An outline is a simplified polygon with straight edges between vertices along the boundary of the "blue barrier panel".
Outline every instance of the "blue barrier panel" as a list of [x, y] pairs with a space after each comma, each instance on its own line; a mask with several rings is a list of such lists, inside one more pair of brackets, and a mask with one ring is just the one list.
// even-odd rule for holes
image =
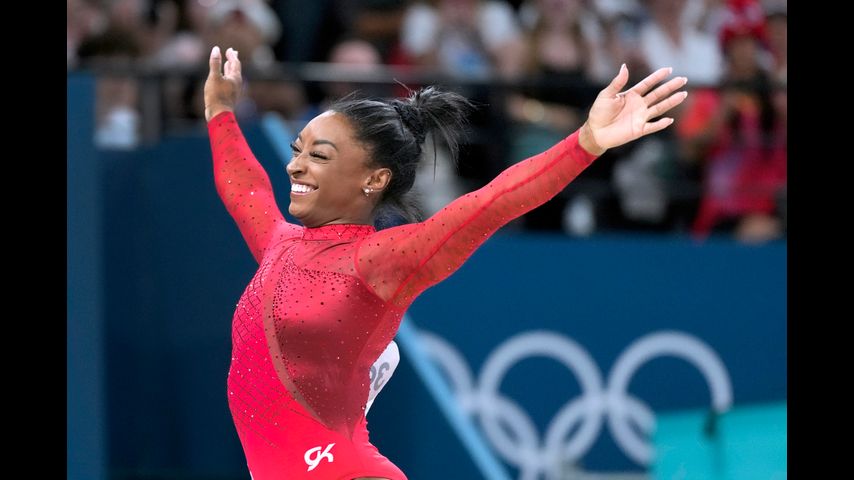
[[[557, 414], [572, 401], [593, 392], [619, 405], [639, 401], [636, 421], [643, 420], [644, 407], [651, 412], [700, 407], [711, 408], [714, 396], [722, 406], [786, 399], [786, 243], [749, 247], [718, 239], [699, 246], [683, 239], [600, 237], [590, 241], [576, 241], [552, 235], [498, 236], [487, 242], [456, 274], [420, 297], [408, 312], [420, 327], [457, 352], [475, 380], [484, 374], [486, 361], [498, 357], [503, 347], [529, 349], [512, 359], [498, 385], [502, 400], [514, 400], [535, 427], [533, 438], [541, 450], [547, 436], [561, 433]], [[574, 466], [596, 471], [644, 471], [648, 466], [649, 435], [615, 437], [613, 429], [623, 429], [617, 406], [605, 407], [586, 444], [578, 435], [568, 434], [564, 446], [572, 440], [585, 451]], [[580, 357], [588, 356], [602, 389], [618, 390], [607, 395], [595, 389], [596, 379], [586, 383], [572, 370], [580, 364], [560, 353], [574, 348], [566, 342], [577, 344]], [[695, 342], [700, 350], [678, 355], [665, 343], [675, 336], [677, 341]], [[525, 347], [514, 346], [512, 341], [538, 330], [548, 337]], [[394, 387], [412, 388], [396, 377], [382, 393], [396, 395]], [[418, 436], [424, 442], [441, 443], [426, 431]], [[556, 353], [536, 346], [553, 341]], [[511, 450], [523, 450], [527, 444], [521, 441], [512, 444]], [[374, 432], [381, 432], [383, 425], [375, 420]], [[595, 424], [596, 415], [581, 418]], [[659, 351], [640, 354], [644, 347]], [[625, 395], [614, 386], [623, 383]], [[407, 455], [403, 450], [389, 454]]]
[[100, 165], [93, 145], [95, 81], [91, 75], [81, 73], [68, 76], [67, 89], [67, 368], [67, 479], [72, 480], [98, 480], [106, 478], [106, 440], [104, 376], [103, 360], [104, 346], [102, 265], [101, 260], [102, 235]]

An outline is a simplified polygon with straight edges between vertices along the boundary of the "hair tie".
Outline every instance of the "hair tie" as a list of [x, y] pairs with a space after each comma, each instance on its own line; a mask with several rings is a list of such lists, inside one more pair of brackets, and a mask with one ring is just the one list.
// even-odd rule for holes
[[395, 103], [394, 108], [405, 125], [415, 137], [416, 142], [419, 146], [426, 140], [426, 133], [424, 124], [420, 117], [413, 107], [409, 105], [399, 103]]

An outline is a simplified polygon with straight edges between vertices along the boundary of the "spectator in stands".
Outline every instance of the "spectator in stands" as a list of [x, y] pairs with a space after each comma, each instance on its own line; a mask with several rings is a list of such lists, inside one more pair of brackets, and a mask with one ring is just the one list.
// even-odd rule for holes
[[732, 0], [686, 0], [686, 4], [682, 18], [683, 22], [690, 27], [716, 38], [722, 26], [729, 14], [728, 4]]
[[[580, 126], [586, 108], [596, 97], [600, 88], [592, 83], [596, 62], [603, 57], [599, 42], [600, 28], [594, 14], [586, 10], [583, 0], [535, 0], [522, 7], [524, 50], [522, 71], [524, 78], [536, 82], [534, 86], [521, 88], [507, 95], [507, 112], [513, 123], [511, 148], [504, 155], [507, 164], [540, 152], [552, 145]], [[567, 200], [566, 193], [562, 192], [541, 207], [525, 215], [521, 221], [526, 228], [560, 230], [562, 225], [563, 210]]]
[[699, 212], [694, 225], [694, 232], [701, 238], [713, 232], [731, 232], [740, 240], [747, 242], [761, 242], [776, 238], [784, 233], [780, 217], [781, 195], [785, 190], [787, 177], [787, 118], [786, 91], [773, 81], [771, 76], [762, 66], [760, 53], [766, 41], [764, 18], [734, 15], [720, 33], [726, 60], [726, 72], [719, 90], [696, 91], [685, 108], [679, 131], [681, 136], [692, 143], [705, 165], [704, 190]]
[[197, 65], [203, 65], [207, 57], [206, 45], [210, 42], [210, 23], [208, 19], [210, 8], [206, 6], [197, 0], [183, 0], [179, 5], [175, 5], [177, 20], [174, 34], [151, 55], [151, 63], [155, 66], [162, 69], [186, 68]]
[[680, 71], [690, 78], [693, 86], [717, 84], [722, 72], [722, 61], [720, 49], [714, 37], [699, 30], [693, 25], [684, 21], [684, 12], [687, 0], [645, 0], [644, 5], [649, 9], [650, 21], [642, 27], [639, 41], [646, 65], [657, 65], [661, 64], [672, 65], [675, 71]]
[[[272, 46], [281, 34], [281, 22], [269, 5], [262, 0], [218, 0], [208, 11], [209, 33], [209, 43], [234, 45], [235, 50], [239, 51], [242, 57], [247, 59], [246, 68], [263, 71], [273, 66], [275, 59]], [[307, 103], [302, 85], [298, 82], [285, 79], [271, 80], [256, 79], [246, 85], [248, 95], [243, 97], [235, 113], [242, 119], [254, 118], [264, 111], [275, 111], [287, 118], [295, 118], [306, 108]], [[201, 89], [196, 98], [201, 99]]]
[[522, 72], [525, 78], [542, 81], [545, 85], [535, 88], [522, 89], [518, 94], [509, 95], [508, 111], [513, 120], [554, 131], [559, 139], [580, 125], [580, 111], [594, 99], [599, 90], [590, 83], [594, 77], [594, 66], [600, 51], [596, 21], [584, 8], [582, 0], [536, 0], [532, 6], [532, 25], [523, 33], [524, 49]]
[[771, 71], [774, 81], [782, 85], [787, 85], [787, 14], [785, 8], [778, 8], [768, 12], [767, 21], [768, 45], [771, 56]]
[[603, 30], [602, 45], [602, 66], [596, 69], [596, 79], [600, 84], [606, 82], [607, 74], [599, 70], [612, 70], [625, 62], [630, 70], [639, 71], [645, 71], [649, 69], [643, 54], [639, 40], [641, 27], [647, 20], [647, 13], [638, 0], [588, 0], [592, 6], [591, 10], [596, 13]]
[[208, 18], [213, 28], [211, 40], [215, 43], [227, 43], [234, 46], [236, 50], [240, 51], [247, 60], [247, 65], [261, 68], [270, 66], [275, 59], [271, 45], [281, 36], [281, 22], [272, 9], [262, 0], [219, 0], [209, 9]]
[[[138, 3], [131, 0], [123, 0], [111, 4], [109, 8], [102, 10], [100, 15], [90, 11], [88, 19], [103, 18], [103, 24], [99, 25], [98, 33], [87, 37], [79, 45], [77, 52], [80, 61], [90, 66], [109, 66], [115, 68], [129, 67], [143, 55], [144, 37], [142, 12]], [[107, 149], [130, 149], [138, 145], [140, 138], [140, 116], [138, 102], [138, 81], [128, 74], [113, 74], [99, 77], [96, 82], [95, 129], [95, 146]]]
[[79, 61], [78, 52], [80, 45], [89, 39], [102, 33], [107, 29], [109, 22], [106, 12], [94, 5], [92, 0], [67, 0], [67, 69], [69, 70], [77, 66]]
[[489, 77], [497, 74], [507, 77], [519, 75], [522, 62], [523, 43], [515, 15], [511, 7], [507, 3], [491, 0], [436, 0], [432, 2], [417, 2], [407, 10], [403, 23], [401, 38], [404, 50], [417, 64], [436, 67], [448, 73], [463, 76]]
[[[151, 65], [159, 70], [174, 72], [199, 68], [205, 64], [208, 44], [211, 40], [212, 22], [208, 20], [209, 7], [197, 0], [182, 0], [176, 5], [178, 18], [175, 33], [148, 59]], [[201, 88], [195, 79], [182, 76], [171, 76], [163, 79], [162, 105], [167, 118], [177, 120], [200, 118], [202, 112], [198, 109], [198, 97]]]
[[400, 35], [408, 4], [408, 0], [338, 0], [337, 9], [347, 10], [346, 17], [350, 19], [350, 34], [371, 43], [380, 54], [383, 63], [392, 65], [407, 64], [411, 61], [405, 55], [400, 44]]

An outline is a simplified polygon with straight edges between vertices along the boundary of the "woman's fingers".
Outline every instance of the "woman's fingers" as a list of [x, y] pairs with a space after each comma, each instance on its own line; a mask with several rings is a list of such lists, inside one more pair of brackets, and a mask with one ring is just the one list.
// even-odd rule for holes
[[672, 67], [664, 67], [657, 70], [631, 88], [630, 91], [636, 92], [638, 95], [643, 96], [659, 83], [665, 79], [672, 71]]
[[602, 91], [602, 95], [606, 98], [611, 98], [615, 97], [626, 84], [629, 77], [626, 65], [622, 64], [617, 76], [613, 79], [611, 83]]
[[646, 135], [654, 133], [664, 129], [673, 123], [674, 119], [669, 117], [665, 117], [654, 122], [644, 124], [642, 135]]
[[688, 94], [687, 92], [683, 91], [674, 94], [653, 106], [648, 109], [648, 118], [656, 118], [684, 101]]
[[225, 54], [226, 62], [222, 66], [222, 57], [220, 49], [217, 45], [212, 48], [209, 63], [210, 67], [209, 76], [223, 76], [240, 79], [241, 75], [241, 65], [238, 56], [238, 52], [232, 48], [227, 49]]
[[643, 98], [648, 106], [654, 105], [658, 102], [683, 86], [687, 83], [687, 77], [676, 77], [663, 84]]
[[221, 54], [219, 46], [214, 46], [212, 49], [209, 60], [209, 64], [210, 68], [209, 73], [209, 77], [212, 76], [221, 75], [222, 70], [221, 65]]
[[239, 79], [241, 74], [241, 66], [240, 62], [238, 58], [238, 52], [230, 47], [226, 52], [226, 56], [228, 60], [225, 67], [226, 67], [225, 71], [226, 75], [231, 77], [235, 77]]

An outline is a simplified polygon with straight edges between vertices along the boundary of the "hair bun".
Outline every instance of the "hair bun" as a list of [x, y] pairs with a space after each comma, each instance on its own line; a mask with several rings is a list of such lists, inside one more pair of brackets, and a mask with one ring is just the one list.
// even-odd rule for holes
[[404, 124], [412, 133], [415, 137], [417, 144], [420, 145], [425, 141], [427, 132], [426, 131], [426, 127], [417, 110], [413, 105], [397, 101], [394, 104], [394, 108], [400, 117]]

